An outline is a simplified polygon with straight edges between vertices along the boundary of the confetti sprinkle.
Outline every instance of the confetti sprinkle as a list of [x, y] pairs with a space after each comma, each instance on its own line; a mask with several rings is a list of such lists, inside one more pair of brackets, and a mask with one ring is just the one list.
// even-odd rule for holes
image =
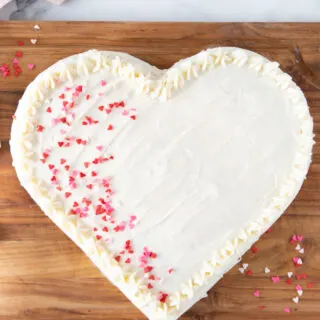
[[17, 41], [18, 46], [24, 46], [24, 42], [22, 41]]
[[297, 296], [293, 298], [292, 297], [292, 301], [297, 304], [299, 301], [299, 297]]
[[275, 276], [271, 277], [273, 283], [278, 283], [280, 280], [279, 276]]
[[312, 283], [308, 283], [307, 286], [310, 290], [313, 286], [313, 284]]
[[299, 296], [300, 296], [304, 293], [303, 292], [301, 285], [297, 285], [296, 288], [296, 290]]
[[254, 245], [251, 249], [251, 250], [255, 255], [258, 251], [258, 248], [255, 246]]
[[286, 282], [286, 283], [290, 285], [291, 283], [292, 285], [292, 283], [291, 279], [287, 279]]
[[283, 309], [284, 312], [289, 313], [291, 312], [291, 309], [287, 307]]
[[40, 26], [38, 25], [34, 25], [33, 29], [36, 30], [40, 30]]
[[260, 296], [260, 292], [261, 291], [257, 290], [253, 292], [253, 294], [255, 297], [259, 297]]
[[289, 279], [290, 278], [293, 276], [293, 272], [288, 272], [287, 274]]
[[100, 84], [102, 85], [100, 86], [106, 86], [107, 82], [105, 80], [101, 80]]
[[247, 277], [248, 276], [251, 276], [253, 273], [251, 269], [248, 269], [246, 272]]
[[266, 274], [270, 273], [270, 269], [267, 267], [265, 267], [265, 272]]
[[161, 303], [165, 303], [168, 296], [168, 294], [161, 292], [160, 291], [157, 298]]
[[173, 268], [169, 268], [168, 271], [169, 275], [170, 274], [172, 273], [174, 269]]
[[20, 58], [24, 55], [23, 54], [21, 51], [18, 51], [15, 53], [15, 57]]
[[28, 69], [31, 70], [35, 69], [36, 65], [34, 64], [28, 64]]
[[35, 45], [36, 43], [37, 45], [38, 40], [36, 39], [30, 39], [31, 44]]
[[266, 306], [260, 305], [257, 307], [261, 310], [265, 308], [265, 307]]

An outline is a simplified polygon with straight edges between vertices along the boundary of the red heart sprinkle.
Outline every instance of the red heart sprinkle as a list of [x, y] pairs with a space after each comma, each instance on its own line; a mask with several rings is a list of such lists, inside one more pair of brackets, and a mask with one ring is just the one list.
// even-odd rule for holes
[[152, 284], [148, 283], [147, 288], [149, 289], [153, 289], [153, 288]]
[[103, 239], [102, 238], [102, 236], [100, 235], [96, 235], [96, 239], [99, 240]]
[[81, 85], [79, 85], [74, 89], [78, 92], [82, 92], [83, 88], [83, 86]]
[[129, 117], [133, 120], [136, 120], [136, 117], [137, 116], [133, 115]]
[[290, 285], [291, 283], [292, 285], [292, 280], [291, 279], [287, 279], [286, 282], [286, 283]]
[[46, 110], [46, 112], [51, 113], [52, 111], [51, 107], [48, 107]]
[[160, 291], [157, 298], [161, 303], [165, 303], [168, 296], [168, 294], [161, 292]]
[[43, 132], [44, 128], [42, 125], [38, 125], [37, 128], [37, 132]]
[[104, 106], [102, 105], [97, 108], [101, 111], [103, 111], [104, 110]]
[[55, 166], [53, 164], [49, 164], [48, 166], [51, 171]]
[[24, 54], [20, 51], [17, 51], [15, 54], [15, 55], [17, 58], [21, 58], [23, 55]]
[[70, 168], [69, 164], [68, 166], [67, 164], [64, 168], [68, 171]]
[[24, 44], [24, 42], [22, 41], [17, 41], [18, 46], [23, 46]]
[[116, 256], [114, 259], [118, 262], [120, 262], [121, 258], [121, 256]]
[[148, 266], [144, 268], [144, 273], [148, 273], [152, 271], [153, 269], [153, 267], [152, 266]]
[[60, 141], [59, 143], [58, 141], [58, 146], [61, 147], [64, 145], [64, 142]]
[[62, 164], [66, 163], [66, 160], [62, 158], [61, 157], [60, 162], [61, 166]]
[[105, 226], [102, 230], [102, 231], [107, 232], [108, 232], [108, 228], [106, 227]]
[[[58, 96], [60, 99], [64, 99], [65, 98], [65, 94], [63, 93]], [[65, 102], [65, 101], [64, 100], [64, 102]]]
[[251, 269], [248, 269], [246, 272], [247, 277], [248, 276], [251, 276], [253, 273]]
[[254, 254], [257, 253], [258, 249], [257, 247], [253, 246], [251, 249], [251, 250]]
[[86, 100], [89, 100], [91, 96], [89, 95], [91, 94], [87, 94], [86, 96]]
[[70, 192], [66, 192], [65, 194], [65, 198], [69, 198], [72, 194]]
[[80, 177], [82, 178], [86, 176], [86, 174], [82, 172], [80, 172]]
[[107, 130], [111, 131], [109, 130], [113, 130], [113, 125], [110, 124], [107, 129]]
[[126, 264], [129, 264], [131, 261], [130, 257], [129, 259], [128, 257], [125, 261]]

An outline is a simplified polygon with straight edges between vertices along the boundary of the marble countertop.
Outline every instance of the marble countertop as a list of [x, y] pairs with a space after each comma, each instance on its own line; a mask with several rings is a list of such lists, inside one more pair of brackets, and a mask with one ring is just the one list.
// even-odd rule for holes
[[320, 21], [320, 0], [206, 0], [68, 0], [62, 5], [55, 5], [44, 0], [16, 0], [17, 9], [9, 14], [9, 18], [13, 20], [52, 20], [119, 21], [220, 21], [267, 21], [271, 22], [278, 21]]

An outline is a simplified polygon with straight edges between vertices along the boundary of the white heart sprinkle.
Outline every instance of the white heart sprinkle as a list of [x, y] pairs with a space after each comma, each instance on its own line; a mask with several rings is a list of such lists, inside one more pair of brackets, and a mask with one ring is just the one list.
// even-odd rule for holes
[[293, 272], [288, 272], [288, 278], [291, 278], [293, 274]]
[[30, 39], [30, 41], [34, 46], [37, 42], [37, 39]]
[[301, 248], [299, 244], [295, 247], [295, 250], [299, 251]]
[[247, 263], [243, 263], [242, 265], [245, 271], [248, 267], [250, 265]]
[[303, 247], [300, 251], [299, 249], [299, 253], [301, 254], [304, 254], [304, 249]]
[[245, 270], [244, 268], [239, 268], [240, 273], [242, 273], [243, 274]]
[[40, 26], [38, 25], [34, 25], [33, 29], [36, 30], [40, 30]]
[[298, 290], [297, 292], [299, 296], [302, 296], [303, 292], [303, 290]]
[[299, 265], [302, 265], [303, 263], [301, 258], [300, 257], [297, 261], [298, 266]]
[[267, 267], [265, 267], [265, 271], [266, 275], [268, 273], [270, 273], [270, 269]]
[[292, 300], [294, 303], [298, 303], [299, 301], [299, 297], [298, 296], [294, 298], [292, 298]]

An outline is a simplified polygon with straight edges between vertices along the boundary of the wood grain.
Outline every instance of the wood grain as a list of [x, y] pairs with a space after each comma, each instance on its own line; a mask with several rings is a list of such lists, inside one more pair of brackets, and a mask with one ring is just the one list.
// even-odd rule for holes
[[[315, 124], [316, 140], [320, 131], [320, 24], [314, 24], [200, 23], [106, 23], [40, 22], [41, 30], [36, 32], [32, 29], [34, 22], [1, 22], [0, 27], [0, 63], [11, 63], [15, 52], [22, 49], [24, 56], [21, 61], [24, 71], [20, 77], [0, 78], [0, 139], [2, 143], [0, 156], [0, 319], [47, 319], [71, 320], [80, 319], [92, 320], [107, 319], [144, 319], [143, 315], [116, 289], [106, 281], [80, 250], [60, 231], [49, 221], [20, 186], [11, 164], [8, 141], [10, 133], [11, 117], [26, 86], [35, 76], [60, 58], [93, 48], [125, 51], [162, 68], [167, 68], [180, 58], [186, 57], [210, 46], [237, 46], [253, 50], [281, 63], [281, 67], [292, 76], [305, 92]], [[263, 236], [257, 243], [258, 252], [254, 254], [249, 251], [242, 260], [248, 262], [254, 273], [251, 277], [241, 275], [235, 266], [209, 293], [207, 298], [202, 300], [183, 316], [182, 320], [274, 320], [279, 319], [316, 320], [320, 318], [320, 153], [320, 149], [316, 144], [312, 165], [307, 179], [297, 198], [284, 215], [273, 227], [271, 232]], [[305, 249], [303, 266], [296, 271], [291, 261], [296, 252], [288, 242], [293, 233], [303, 234], [305, 238], [303, 245]], [[308, 274], [308, 280], [293, 280], [292, 286], [285, 283], [285, 275], [289, 271]], [[302, 284], [304, 293], [299, 304], [294, 304], [290, 299], [295, 296], [295, 286], [298, 282]], [[282, 276], [279, 284], [273, 284], [264, 272], [265, 265], [272, 270], [272, 275]], [[32, 71], [26, 69], [27, 63], [36, 63], [36, 70]], [[255, 289], [260, 289], [261, 297], [256, 299], [252, 294]], [[291, 316], [283, 312], [284, 306], [292, 308]], [[38, 38], [38, 44], [34, 46], [30, 42], [30, 38]], [[17, 40], [25, 41], [25, 47], [17, 47]], [[313, 283], [313, 289], [305, 288], [308, 281]], [[258, 309], [259, 304], [266, 307], [262, 310]]]

